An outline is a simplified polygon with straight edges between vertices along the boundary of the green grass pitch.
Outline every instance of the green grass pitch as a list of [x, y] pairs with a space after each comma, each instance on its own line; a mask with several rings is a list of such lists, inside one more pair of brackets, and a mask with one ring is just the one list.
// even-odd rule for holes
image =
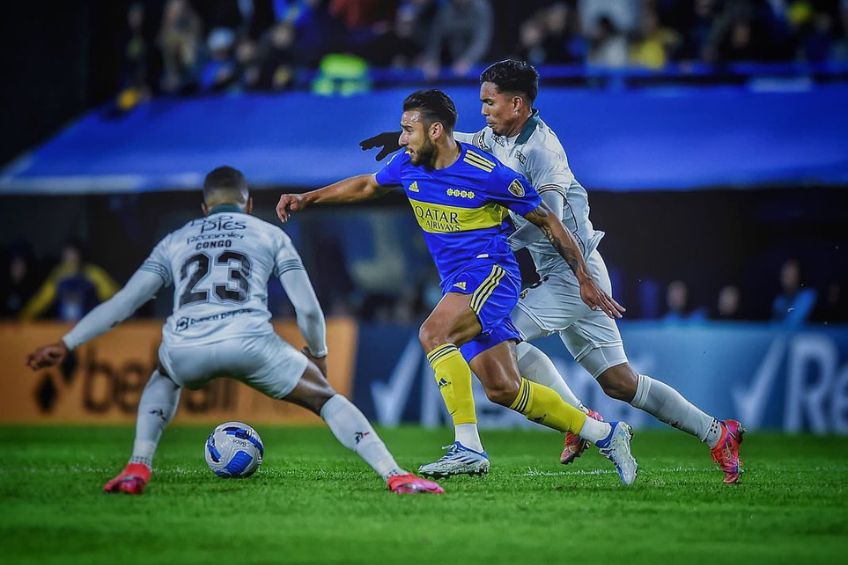
[[[0, 555], [3, 563], [489, 563], [810, 563], [845, 562], [848, 545], [848, 438], [749, 434], [742, 448], [747, 470], [741, 485], [725, 487], [703, 444], [675, 431], [636, 433], [633, 444], [641, 470], [636, 485], [622, 488], [608, 461], [591, 452], [569, 467], [558, 465], [559, 435], [533, 431], [485, 431], [484, 438], [493, 461], [489, 476], [443, 480], [445, 496], [398, 496], [385, 491], [383, 483], [355, 455], [340, 447], [326, 428], [259, 428], [268, 452], [258, 475], [246, 480], [220, 480], [208, 470], [201, 455], [208, 428], [175, 427], [165, 432], [153, 481], [143, 497], [102, 494], [101, 485], [121, 468], [131, 447], [133, 429], [89, 427], [1, 427], [0, 432]], [[400, 428], [380, 432], [400, 463], [412, 469], [438, 455], [451, 438], [450, 431]]]

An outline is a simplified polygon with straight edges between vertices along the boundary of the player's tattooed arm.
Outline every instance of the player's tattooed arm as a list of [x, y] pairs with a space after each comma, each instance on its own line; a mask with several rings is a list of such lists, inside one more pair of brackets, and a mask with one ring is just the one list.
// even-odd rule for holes
[[[545, 235], [533, 224], [528, 222], [518, 228], [509, 236], [508, 241], [512, 250], [517, 251], [526, 247], [531, 244], [545, 240]], [[548, 209], [555, 213], [563, 209], [564, 197], [562, 193], [556, 190], [547, 190], [540, 193], [542, 200], [548, 207]]]
[[572, 234], [567, 230], [558, 216], [544, 203], [523, 217], [537, 226], [574, 272], [580, 286], [581, 299], [592, 309], [603, 311], [612, 318], [620, 318], [625, 309], [601, 289], [594, 280], [589, 272], [578, 245]]
[[588, 270], [577, 243], [572, 235], [565, 228], [550, 208], [543, 202], [540, 206], [525, 216], [527, 220], [537, 226], [551, 243], [579, 279], [589, 277]]
[[375, 180], [375, 174], [350, 177], [322, 188], [301, 194], [282, 194], [276, 208], [277, 216], [282, 222], [286, 222], [292, 213], [300, 211], [312, 204], [347, 204], [375, 198], [382, 196], [391, 190], [391, 188], [382, 186]]

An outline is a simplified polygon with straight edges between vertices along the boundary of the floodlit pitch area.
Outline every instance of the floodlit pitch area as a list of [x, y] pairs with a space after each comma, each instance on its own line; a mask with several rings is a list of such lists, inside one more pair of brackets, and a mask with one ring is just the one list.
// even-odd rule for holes
[[[0, 427], [3, 456], [0, 460], [0, 552], [5, 563], [319, 562], [370, 563], [672, 563], [798, 563], [842, 562], [848, 547], [848, 438], [748, 434], [742, 447], [747, 470], [739, 486], [725, 486], [705, 447], [683, 434], [672, 432], [636, 432], [633, 447], [641, 465], [636, 486], [622, 487], [608, 462], [592, 452], [568, 468], [557, 463], [559, 439], [554, 433], [523, 431], [485, 431], [483, 436], [492, 460], [492, 473], [482, 478], [455, 478], [442, 481], [446, 496], [397, 496], [386, 491], [382, 482], [354, 454], [341, 448], [326, 428], [258, 428], [267, 449], [264, 465], [254, 477], [244, 480], [220, 480], [209, 471], [203, 459], [204, 440], [212, 427], [177, 427], [167, 430], [160, 448], [153, 480], [143, 497], [102, 494], [101, 485], [121, 469], [131, 448], [133, 428], [65, 427]], [[411, 469], [433, 457], [451, 438], [449, 431], [405, 428], [380, 431], [401, 464]]]

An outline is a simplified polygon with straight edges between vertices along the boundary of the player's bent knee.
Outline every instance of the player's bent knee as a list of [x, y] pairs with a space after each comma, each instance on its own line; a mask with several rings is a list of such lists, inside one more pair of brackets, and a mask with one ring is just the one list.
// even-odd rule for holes
[[310, 363], [305, 370], [302, 376], [293, 390], [284, 400], [288, 401], [308, 409], [316, 414], [320, 414], [321, 409], [328, 400], [337, 394], [337, 393], [322, 374], [317, 367]]
[[448, 338], [444, 331], [441, 331], [437, 324], [427, 320], [420, 326], [418, 337], [420, 343], [426, 352], [428, 352], [437, 347], [448, 342]]
[[635, 396], [638, 383], [638, 377], [630, 368], [628, 364], [622, 364], [608, 369], [599, 375], [598, 382], [605, 393], [612, 398], [630, 403]]
[[518, 383], [506, 380], [500, 380], [496, 382], [488, 384], [484, 386], [486, 395], [489, 400], [497, 404], [505, 406], [510, 406], [518, 395], [520, 387], [520, 381]]

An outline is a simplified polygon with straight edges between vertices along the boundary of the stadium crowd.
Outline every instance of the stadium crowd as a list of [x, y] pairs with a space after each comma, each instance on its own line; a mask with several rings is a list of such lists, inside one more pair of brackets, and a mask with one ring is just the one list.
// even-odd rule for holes
[[848, 59], [848, 0], [526, 0], [520, 3], [501, 0], [183, 0], [133, 2], [127, 12], [124, 86], [117, 101], [125, 108], [155, 94], [190, 94], [229, 91], [276, 91], [299, 87], [321, 92], [332, 88], [332, 79], [344, 78], [350, 93], [366, 86], [368, 68], [388, 68], [412, 73], [418, 80], [470, 76], [475, 65], [509, 56], [521, 57], [535, 65], [570, 64], [596, 68], [632, 67], [659, 70], [674, 64], [752, 62], [822, 62]]

